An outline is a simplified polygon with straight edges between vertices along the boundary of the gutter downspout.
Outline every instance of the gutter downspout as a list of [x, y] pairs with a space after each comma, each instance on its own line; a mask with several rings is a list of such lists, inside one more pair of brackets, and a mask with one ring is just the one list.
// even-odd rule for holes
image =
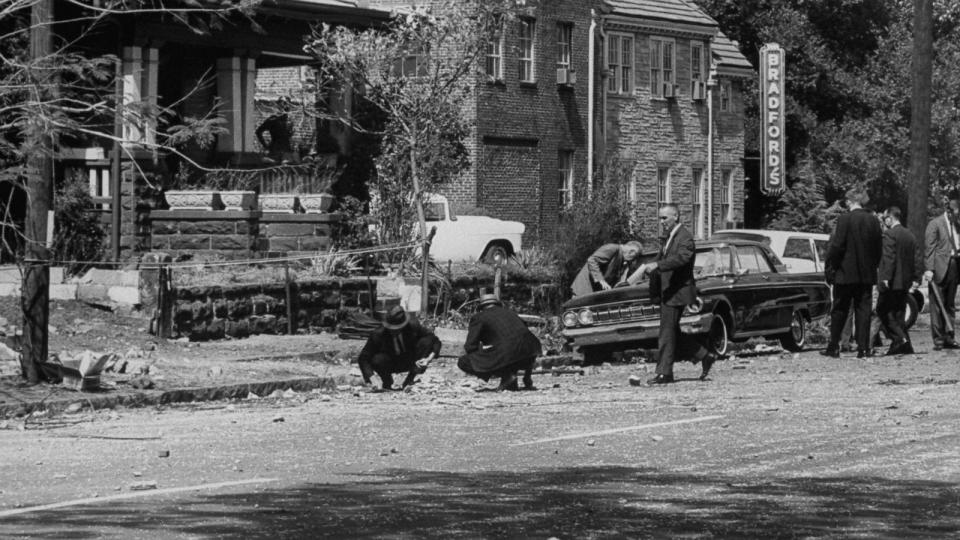
[[591, 20], [589, 28], [588, 41], [588, 111], [587, 152], [587, 194], [588, 198], [592, 197], [593, 185], [594, 157], [594, 126], [595, 106], [594, 102], [595, 82], [595, 33], [596, 29], [595, 10], [591, 9]]
[[[608, 179], [608, 172], [606, 168], [607, 134], [607, 108], [608, 86], [607, 79], [609, 75], [607, 73], [607, 68], [603, 67], [600, 79], [601, 89], [601, 114], [600, 112], [601, 126], [602, 147], [604, 154], [601, 159], [604, 166], [602, 179], [606, 184]], [[606, 21], [601, 17], [599, 33], [605, 49], [607, 37], [604, 26]], [[600, 66], [605, 66], [607, 61], [606, 52], [602, 52], [603, 61]]]
[[714, 213], [713, 194], [714, 161], [713, 138], [714, 125], [713, 102], [713, 91], [717, 83], [716, 78], [716, 70], [715, 63], [711, 62], [711, 67], [708, 78], [707, 85], [707, 112], [708, 116], [707, 151], [707, 203], [709, 211], [707, 213], [707, 238], [713, 235], [713, 217]]

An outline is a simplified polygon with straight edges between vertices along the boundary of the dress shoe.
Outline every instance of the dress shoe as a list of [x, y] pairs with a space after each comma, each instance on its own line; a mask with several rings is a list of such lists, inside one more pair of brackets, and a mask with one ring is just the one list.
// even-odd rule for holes
[[518, 380], [515, 374], [512, 374], [501, 377], [501, 381], [496, 390], [501, 392], [504, 391], [519, 391]]
[[838, 350], [827, 348], [829, 349], [821, 350], [820, 353], [823, 356], [834, 358], [839, 358], [840, 354]]
[[701, 365], [702, 371], [700, 377], [700, 381], [706, 380], [710, 371], [714, 364], [718, 359], [717, 355], [712, 353], [708, 353], [701, 361]]
[[891, 345], [886, 354], [889, 356], [894, 355], [913, 354], [914, 352], [911, 342], [904, 342], [900, 343]]
[[857, 358], [859, 359], [866, 358], [870, 358], [874, 356], [873, 352], [869, 350], [863, 351], [865, 350], [859, 350], [857, 354]]
[[673, 383], [674, 381], [674, 376], [671, 374], [667, 375], [661, 374], [657, 374], [656, 376], [646, 381], [648, 385], [657, 385]]
[[945, 341], [942, 346], [943, 349], [960, 349], [960, 343], [959, 345], [956, 341], [950, 340], [952, 341]]
[[529, 371], [523, 376], [523, 384], [525, 390], [534, 390], [536, 389], [533, 383], [532, 377]]

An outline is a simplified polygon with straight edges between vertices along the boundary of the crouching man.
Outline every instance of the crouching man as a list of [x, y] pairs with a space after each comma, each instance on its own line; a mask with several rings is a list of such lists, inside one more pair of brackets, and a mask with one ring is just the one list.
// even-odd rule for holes
[[464, 348], [466, 352], [459, 360], [458, 365], [462, 371], [487, 381], [494, 376], [500, 376], [500, 383], [497, 390], [518, 390], [517, 371], [521, 369], [526, 370], [523, 379], [525, 388], [533, 389], [532, 372], [534, 361], [541, 353], [541, 345], [539, 340], [516, 314], [504, 306], [494, 294], [482, 295], [480, 302], [480, 311], [471, 319]]
[[440, 353], [441, 341], [434, 334], [426, 329], [399, 306], [395, 306], [388, 311], [382, 323], [383, 327], [374, 331], [359, 354], [358, 361], [365, 385], [371, 383], [371, 377], [375, 372], [380, 378], [383, 390], [391, 390], [393, 386], [393, 374], [406, 372], [407, 376], [402, 384], [403, 389], [414, 384], [416, 375], [425, 372], [427, 365]]

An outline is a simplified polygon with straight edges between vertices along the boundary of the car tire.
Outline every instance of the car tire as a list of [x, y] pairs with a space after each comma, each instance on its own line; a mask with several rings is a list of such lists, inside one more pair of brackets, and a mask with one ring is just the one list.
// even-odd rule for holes
[[[921, 304], [913, 293], [908, 293], [906, 296], [905, 321], [904, 329], [910, 329], [915, 323], [921, 310]], [[922, 295], [921, 297], [921, 303], [922, 301]]]
[[510, 255], [510, 251], [508, 246], [502, 243], [493, 243], [487, 247], [482, 255], [481, 260], [486, 263], [490, 264], [494, 264], [499, 256], [501, 262], [505, 262]]
[[716, 314], [714, 317], [705, 339], [705, 345], [708, 350], [714, 354], [720, 356], [724, 356], [728, 353], [730, 340], [726, 319], [722, 315]]
[[783, 348], [792, 352], [798, 352], [802, 350], [805, 344], [806, 338], [806, 322], [802, 313], [798, 311], [794, 311], [791, 318], [790, 330], [779, 337], [780, 342]]

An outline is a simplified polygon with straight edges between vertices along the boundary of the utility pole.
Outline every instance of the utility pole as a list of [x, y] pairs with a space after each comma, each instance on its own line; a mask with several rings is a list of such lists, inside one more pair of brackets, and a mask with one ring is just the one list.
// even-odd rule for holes
[[[25, 255], [21, 307], [24, 319], [23, 344], [21, 359], [21, 375], [33, 384], [48, 377], [37, 369], [38, 365], [47, 361], [48, 349], [49, 285], [47, 217], [51, 207], [51, 190], [53, 170], [53, 136], [49, 129], [41, 129], [40, 141], [26, 141], [26, 144], [38, 143], [28, 159], [26, 190], [28, 207], [25, 223]], [[31, 59], [34, 64], [32, 78], [34, 86], [32, 99], [41, 107], [44, 102], [49, 102], [56, 79], [48, 72], [38, 67], [47, 63], [47, 58], [52, 52], [53, 0], [37, 0], [31, 9], [30, 47]], [[44, 122], [44, 115], [38, 110], [34, 122]]]
[[932, 67], [933, 45], [933, 0], [914, 0], [914, 31], [913, 35], [911, 141], [910, 149], [911, 159], [909, 184], [908, 227], [917, 238], [923, 239], [927, 220], [927, 208], [930, 185], [929, 171], [930, 151]]

